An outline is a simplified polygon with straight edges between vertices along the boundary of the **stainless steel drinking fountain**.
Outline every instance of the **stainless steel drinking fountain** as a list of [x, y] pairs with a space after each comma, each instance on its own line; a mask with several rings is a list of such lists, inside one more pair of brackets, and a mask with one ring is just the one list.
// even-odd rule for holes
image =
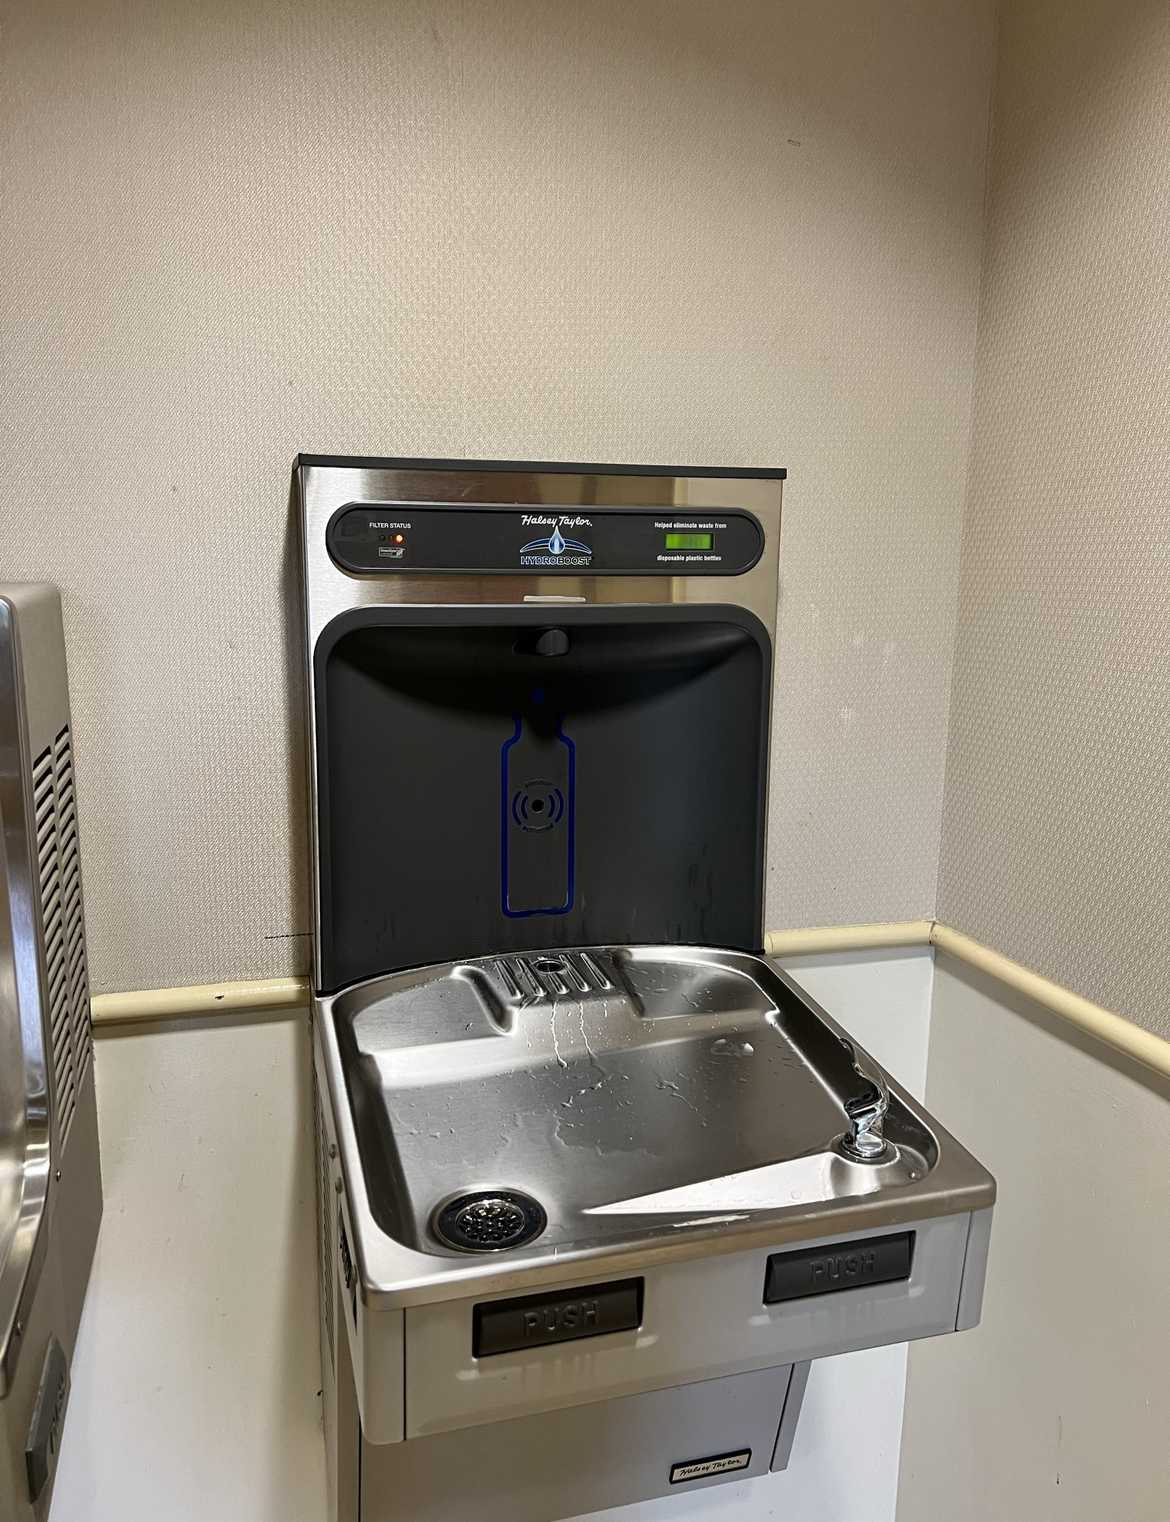
[[0, 585], [0, 1516], [7, 1522], [42, 1522], [47, 1515], [68, 1403], [70, 1365], [98, 1231], [102, 1207], [72, 740], [60, 602], [55, 589], [39, 584]]
[[782, 473], [300, 457], [296, 470], [302, 532], [315, 915], [313, 1030], [320, 1172], [322, 1353], [331, 1507], [339, 1522], [539, 1522], [766, 1474], [788, 1463], [810, 1359], [968, 1328], [979, 1318], [994, 1193], [992, 1177], [762, 953], [767, 779]]

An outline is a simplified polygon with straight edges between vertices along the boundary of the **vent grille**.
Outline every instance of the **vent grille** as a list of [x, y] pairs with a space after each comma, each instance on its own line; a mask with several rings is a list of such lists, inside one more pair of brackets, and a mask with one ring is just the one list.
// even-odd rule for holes
[[530, 1004], [547, 996], [568, 996], [613, 990], [615, 985], [593, 956], [586, 952], [555, 951], [544, 954], [522, 955], [497, 959], [492, 965], [510, 1000]]
[[321, 1318], [330, 1369], [335, 1369], [334, 1299], [332, 1273], [330, 1193], [330, 1180], [327, 1143], [320, 1094], [314, 1066], [313, 1077], [313, 1095], [318, 1163], [319, 1208], [318, 1215], [319, 1239], [319, 1283]]
[[70, 732], [67, 725], [35, 760], [33, 771], [33, 801], [38, 874], [45, 955], [49, 1058], [61, 1145], [67, 1140], [76, 1110], [78, 1095], [92, 1059], [92, 1036], [82, 908], [80, 864]]

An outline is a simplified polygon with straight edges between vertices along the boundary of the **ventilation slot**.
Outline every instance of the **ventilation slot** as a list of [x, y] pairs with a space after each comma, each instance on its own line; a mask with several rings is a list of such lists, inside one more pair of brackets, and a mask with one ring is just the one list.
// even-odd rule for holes
[[33, 799], [42, 924], [44, 936], [49, 1052], [58, 1129], [62, 1145], [67, 1140], [75, 1113], [79, 1091], [92, 1060], [92, 1040], [82, 905], [80, 866], [70, 735], [66, 726], [36, 760], [33, 772]]
[[313, 1096], [318, 1160], [319, 1214], [319, 1279], [321, 1320], [331, 1369], [335, 1369], [334, 1316], [330, 1211], [330, 1179], [327, 1143], [320, 1095], [314, 1068], [313, 1077]]
[[54, 748], [59, 817], [58, 837], [63, 915], [68, 966], [70, 1014], [70, 1042], [73, 1068], [78, 1092], [92, 1062], [92, 1027], [83, 917], [80, 862], [71, 743], [68, 728], [58, 735]]

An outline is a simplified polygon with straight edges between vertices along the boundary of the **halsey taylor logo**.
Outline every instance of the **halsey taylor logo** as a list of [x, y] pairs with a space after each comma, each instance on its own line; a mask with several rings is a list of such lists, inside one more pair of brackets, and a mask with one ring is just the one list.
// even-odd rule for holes
[[520, 548], [520, 562], [522, 566], [546, 566], [589, 565], [593, 553], [592, 546], [579, 539], [569, 535], [564, 531], [593, 526], [590, 519], [580, 515], [561, 515], [557, 517], [533, 514], [521, 514], [521, 522], [526, 527], [538, 527], [550, 529], [549, 534], [531, 540]]

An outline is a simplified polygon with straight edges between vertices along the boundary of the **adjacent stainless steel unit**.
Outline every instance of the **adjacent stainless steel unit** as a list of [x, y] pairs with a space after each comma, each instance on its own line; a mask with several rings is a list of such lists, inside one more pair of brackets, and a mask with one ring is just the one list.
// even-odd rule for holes
[[[492, 724], [546, 697], [536, 666], [595, 648], [598, 627], [618, 631], [603, 664], [580, 656], [585, 704], [631, 669], [670, 673], [625, 686], [598, 727], [558, 689], [596, 800], [611, 753], [629, 770], [663, 714], [678, 724], [680, 685], [731, 663], [775, 637], [781, 482], [763, 475], [302, 459], [296, 472], [302, 525], [317, 944], [313, 1029], [320, 1200], [321, 1343], [331, 1507], [342, 1522], [539, 1522], [765, 1474], [787, 1466], [810, 1359], [970, 1327], [978, 1320], [995, 1187], [988, 1173], [780, 970], [762, 958], [758, 897], [735, 920], [740, 947], [554, 940], [562, 908], [546, 894], [525, 931], [500, 918], [498, 945], [468, 944], [457, 958], [413, 967], [384, 921], [412, 922], [402, 883], [450, 881], [450, 936], [485, 937], [487, 885], [455, 851], [438, 860], [386, 860], [386, 905], [367, 861], [356, 910], [385, 973], [330, 983], [326, 942], [339, 936], [330, 832], [352, 800], [338, 793], [337, 733], [368, 753], [353, 776], [370, 791], [370, 830], [382, 829], [383, 780], [399, 745], [422, 767], [450, 765], [435, 741], [461, 732], [434, 724], [435, 706], [468, 700], [477, 802], [462, 807], [470, 830], [493, 806], [503, 824], [494, 871], [509, 915], [509, 812], [560, 811], [571, 785], [534, 762], [517, 789]], [[434, 546], [441, 507], [470, 538], [481, 532], [474, 514], [504, 511], [549, 539], [520, 546], [517, 569]], [[600, 551], [606, 511], [648, 516], [667, 537], [655, 573], [637, 574]], [[759, 550], [724, 575], [703, 525], [739, 513], [759, 526]], [[359, 630], [348, 686], [322, 679], [340, 628]], [[396, 685], [394, 732], [373, 734], [385, 684]], [[429, 562], [411, 570], [409, 536], [425, 518]], [[329, 540], [356, 513], [365, 539]], [[745, 712], [716, 705], [718, 724], [749, 725]], [[740, 773], [766, 768], [766, 723], [757, 756]], [[744, 850], [744, 874], [763, 871], [757, 849]], [[654, 630], [701, 629], [672, 644]], [[638, 704], [652, 711], [651, 728], [635, 729]], [[474, 681], [457, 671], [463, 640]], [[604, 833], [606, 813], [581, 814]], [[718, 843], [698, 832], [697, 855]], [[341, 725], [337, 704], [359, 705]]]
[[47, 585], [0, 585], [0, 1346], [0, 1514], [17, 1522], [46, 1517], [68, 1394], [68, 1372], [101, 1216], [101, 1193], [72, 741], [61, 613], [57, 592]]

